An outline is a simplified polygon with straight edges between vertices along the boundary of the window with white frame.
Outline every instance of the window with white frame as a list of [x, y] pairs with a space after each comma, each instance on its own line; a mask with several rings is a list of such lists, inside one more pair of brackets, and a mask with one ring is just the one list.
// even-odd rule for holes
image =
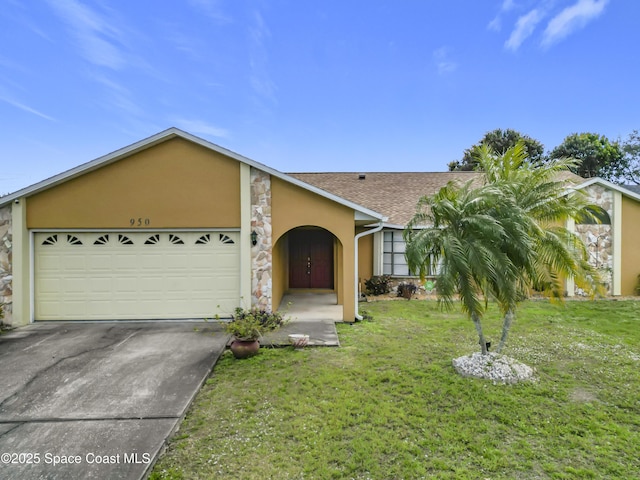
[[393, 231], [383, 231], [383, 274], [397, 276], [412, 276], [412, 274], [409, 270], [405, 257], [405, 243], [402, 235], [402, 231], [395, 230]]

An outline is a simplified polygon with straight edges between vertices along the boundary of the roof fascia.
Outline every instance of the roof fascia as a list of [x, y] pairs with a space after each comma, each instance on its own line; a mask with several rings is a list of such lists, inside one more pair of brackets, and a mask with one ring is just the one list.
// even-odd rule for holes
[[609, 189], [614, 190], [637, 201], [640, 201], [640, 195], [625, 188], [621, 186], [608, 181], [599, 177], [593, 177], [582, 183], [572, 188], [578, 190], [585, 188], [592, 185], [597, 184], [601, 186]]
[[126, 156], [146, 149], [173, 138], [182, 138], [246, 164], [297, 186], [352, 209], [373, 219], [380, 221], [384, 221], [388, 218], [379, 213], [313, 186], [239, 154], [177, 128], [172, 127], [154, 135], [91, 161], [83, 164], [1, 198], [0, 199], [0, 207], [16, 199], [27, 196], [52, 187], [79, 176], [119, 160]]

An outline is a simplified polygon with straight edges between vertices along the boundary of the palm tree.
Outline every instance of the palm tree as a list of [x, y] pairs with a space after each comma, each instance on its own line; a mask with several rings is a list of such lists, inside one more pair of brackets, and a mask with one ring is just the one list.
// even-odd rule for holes
[[[565, 227], [567, 219], [592, 216], [600, 207], [588, 204], [581, 192], [567, 190], [567, 184], [562, 178], [563, 172], [568, 172], [577, 161], [569, 159], [557, 159], [544, 163], [533, 163], [528, 161], [525, 146], [520, 142], [501, 155], [496, 155], [485, 146], [477, 150], [477, 159], [483, 172], [484, 183], [492, 186], [502, 192], [500, 200], [508, 203], [510, 207], [494, 213], [508, 233], [509, 241], [505, 246], [508, 256], [518, 270], [518, 289], [524, 296], [532, 288], [540, 290], [554, 298], [562, 300], [564, 293], [564, 279], [573, 277], [577, 285], [592, 294], [601, 293], [601, 282], [597, 271], [589, 264], [586, 248], [579, 237]], [[502, 305], [504, 319], [501, 337], [497, 350], [501, 352], [506, 342], [514, 317], [518, 299], [510, 299], [510, 303]], [[523, 229], [530, 239], [529, 247], [517, 241]], [[502, 215], [507, 211], [513, 216], [514, 209], [518, 211], [516, 224], [509, 221], [514, 218]]]
[[480, 319], [486, 308], [486, 296], [491, 293], [500, 299], [501, 304], [509, 304], [509, 299], [516, 296], [518, 270], [502, 247], [507, 240], [507, 233], [498, 219], [488, 213], [496, 204], [501, 191], [489, 186], [474, 188], [468, 183], [461, 187], [449, 183], [432, 196], [427, 196], [420, 199], [416, 213], [403, 233], [407, 246], [405, 254], [409, 267], [423, 278], [429, 272], [437, 269], [437, 283], [438, 299], [444, 307], [451, 307], [456, 293], [475, 326], [483, 355], [488, 353]]
[[520, 143], [500, 155], [494, 155], [486, 146], [478, 150], [478, 160], [483, 173], [484, 184], [473, 189], [470, 182], [459, 188], [450, 183], [434, 195], [420, 199], [416, 213], [405, 229], [406, 256], [410, 269], [422, 276], [436, 268], [439, 301], [449, 308], [456, 293], [475, 325], [483, 354], [488, 353], [480, 321], [488, 299], [495, 299], [504, 316], [502, 332], [497, 352], [503, 350], [519, 302], [526, 297], [533, 288], [545, 291], [553, 297], [561, 299], [564, 293], [564, 278], [574, 277], [577, 285], [589, 292], [598, 292], [599, 278], [597, 272], [588, 262], [587, 252], [580, 238], [564, 226], [566, 219], [580, 217], [598, 208], [588, 205], [579, 192], [569, 192], [559, 175], [573, 163], [569, 160], [556, 160], [543, 164], [533, 164], [527, 161], [524, 145]]

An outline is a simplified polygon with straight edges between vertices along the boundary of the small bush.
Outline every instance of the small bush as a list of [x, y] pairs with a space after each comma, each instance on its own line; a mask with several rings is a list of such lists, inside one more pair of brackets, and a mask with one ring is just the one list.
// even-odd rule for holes
[[381, 295], [390, 292], [390, 275], [383, 275], [379, 276], [374, 276], [369, 279], [365, 281], [365, 286], [369, 294], [374, 295]]
[[413, 295], [417, 292], [418, 288], [414, 283], [410, 282], [403, 282], [397, 285], [397, 296], [406, 298], [406, 299], [410, 300]]
[[247, 310], [240, 308], [236, 308], [234, 315], [234, 321], [246, 319], [248, 317], [253, 317], [260, 326], [263, 331], [271, 331], [281, 326], [285, 323], [285, 319], [281, 313], [257, 309], [259, 308], [252, 308]]

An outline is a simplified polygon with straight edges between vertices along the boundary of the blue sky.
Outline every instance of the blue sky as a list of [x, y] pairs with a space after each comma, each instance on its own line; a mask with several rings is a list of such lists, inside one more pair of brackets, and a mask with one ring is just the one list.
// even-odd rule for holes
[[0, 13], [0, 116], [3, 125], [0, 135], [0, 194], [16, 190], [174, 126], [284, 172], [307, 171], [442, 171], [489, 130], [511, 127], [540, 140], [549, 151], [571, 133], [591, 131], [619, 139], [640, 128], [640, 64], [638, 60], [640, 3], [634, 0], [199, 0], [168, 1], [64, 0], [5, 0]]

